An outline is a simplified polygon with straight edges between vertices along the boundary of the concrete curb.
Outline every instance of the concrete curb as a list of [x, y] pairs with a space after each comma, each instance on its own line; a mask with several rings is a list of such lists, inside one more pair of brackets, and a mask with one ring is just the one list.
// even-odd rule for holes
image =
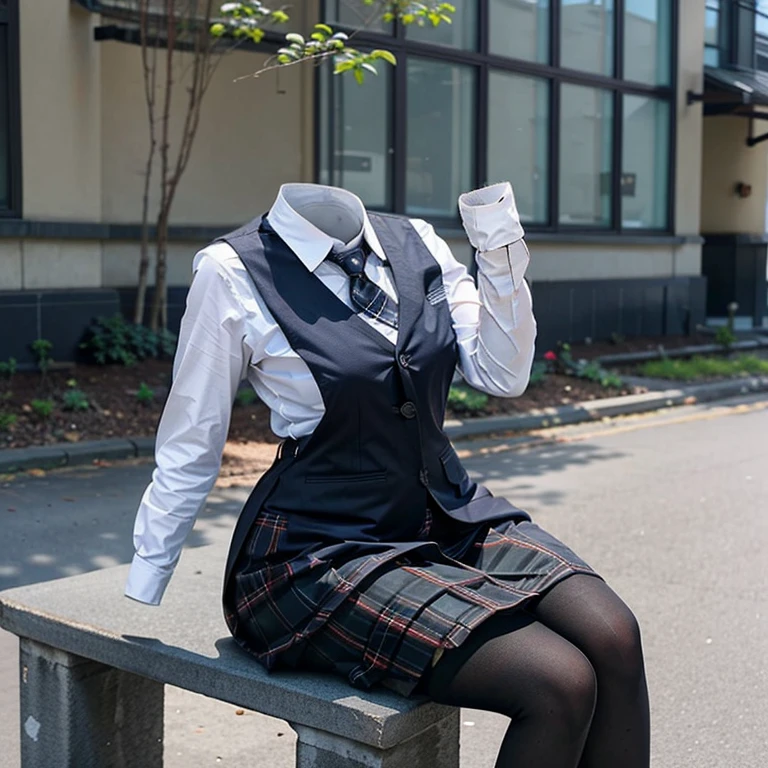
[[445, 431], [452, 441], [504, 432], [523, 431], [588, 422], [606, 418], [647, 412], [675, 406], [710, 402], [751, 393], [768, 392], [768, 376], [763, 376], [688, 386], [674, 389], [590, 401], [517, 415], [471, 419], [466, 421], [452, 420], [446, 423]]
[[[474, 438], [497, 433], [527, 431], [599, 420], [605, 418], [642, 413], [675, 406], [709, 402], [751, 393], [768, 392], [768, 376], [703, 384], [636, 395], [622, 396], [539, 410], [517, 415], [471, 419], [466, 421], [452, 420], [446, 422], [445, 431], [451, 440]], [[89, 464], [96, 460], [113, 460], [154, 455], [155, 441], [153, 437], [142, 438], [115, 439], [17, 449], [0, 450], [0, 473], [9, 473], [36, 468], [46, 469]]]
[[[725, 353], [723, 346], [718, 344], [711, 344], [665, 349], [661, 343], [659, 348], [663, 348], [663, 353], [658, 349], [639, 352], [598, 356], [595, 360], [602, 365], [609, 366], [637, 363], [666, 358], [687, 357], [702, 354]], [[762, 339], [736, 341], [730, 346], [728, 351], [745, 351], [761, 349], [768, 347], [768, 340]]]
[[46, 469], [89, 464], [96, 460], [114, 460], [154, 455], [155, 438], [145, 438], [121, 439], [117, 438], [79, 443], [58, 444], [51, 446], [40, 446], [18, 449], [0, 450], [0, 473], [8, 473], [35, 468]]

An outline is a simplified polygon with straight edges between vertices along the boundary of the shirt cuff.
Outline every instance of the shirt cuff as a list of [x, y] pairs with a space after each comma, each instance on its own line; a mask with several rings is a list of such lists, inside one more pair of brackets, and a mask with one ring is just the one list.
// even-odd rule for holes
[[510, 245], [484, 252], [477, 251], [476, 258], [479, 270], [494, 283], [498, 291], [502, 292], [500, 287], [504, 278], [511, 279], [513, 291], [517, 291], [522, 284], [530, 259], [529, 252], [524, 242], [521, 240]]
[[154, 566], [137, 554], [135, 554], [131, 564], [124, 592], [125, 596], [143, 603], [151, 605], [159, 605], [172, 575], [174, 570], [160, 569]]
[[508, 181], [463, 194], [459, 197], [459, 207], [464, 227], [470, 242], [479, 251], [489, 251], [509, 245], [522, 239], [525, 233], [519, 219], [513, 191]]

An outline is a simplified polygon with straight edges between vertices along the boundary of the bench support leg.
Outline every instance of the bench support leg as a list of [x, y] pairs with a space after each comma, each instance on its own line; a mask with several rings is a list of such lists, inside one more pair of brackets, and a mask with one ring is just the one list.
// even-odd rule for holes
[[390, 749], [380, 749], [325, 732], [299, 725], [292, 725], [298, 736], [296, 760], [296, 768], [437, 768], [459, 768], [459, 711], [457, 710], [447, 717], [408, 740]]
[[47, 765], [62, 768], [161, 768], [163, 759], [163, 716], [164, 688], [162, 684], [23, 638], [20, 642], [21, 702], [21, 746], [22, 768], [42, 768]]

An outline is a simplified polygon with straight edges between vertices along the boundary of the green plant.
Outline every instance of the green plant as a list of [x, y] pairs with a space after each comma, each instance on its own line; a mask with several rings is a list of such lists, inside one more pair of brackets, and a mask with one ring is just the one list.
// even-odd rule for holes
[[32, 409], [38, 418], [43, 419], [49, 418], [54, 409], [54, 401], [51, 399], [34, 399], [29, 403]]
[[136, 397], [140, 404], [144, 405], [148, 405], [154, 400], [154, 390], [148, 386], [145, 382], [141, 382], [140, 386], [136, 393]]
[[235, 397], [235, 404], [238, 406], [245, 406], [250, 405], [258, 399], [256, 392], [250, 387], [239, 389]]
[[9, 384], [11, 382], [13, 377], [17, 370], [17, 363], [16, 358], [10, 357], [7, 362], [0, 362], [0, 376], [9, 380]]
[[623, 385], [623, 381], [619, 375], [603, 367], [596, 360], [590, 361], [582, 359], [577, 361], [573, 359], [570, 345], [566, 343], [561, 343], [557, 353], [550, 351], [545, 353], [544, 358], [547, 370], [552, 372], [596, 382], [606, 388], [619, 388]]
[[87, 410], [90, 406], [90, 404], [84, 392], [75, 388], [71, 388], [65, 392], [62, 398], [63, 402], [63, 409], [69, 411]]
[[130, 323], [119, 313], [111, 317], [100, 316], [94, 320], [86, 330], [83, 340], [79, 345], [89, 358], [101, 365], [116, 363], [128, 366], [135, 364], [140, 359], [171, 356], [176, 348], [176, 335], [164, 329], [157, 332], [143, 326]]
[[737, 339], [736, 335], [728, 325], [724, 325], [719, 327], [715, 335], [715, 343], [723, 347], [728, 352]]
[[10, 413], [0, 413], [0, 431], [9, 431], [17, 422], [17, 415]]
[[36, 339], [30, 346], [32, 351], [36, 358], [37, 365], [44, 379], [53, 361], [50, 355], [53, 347], [52, 343], [45, 339]]
[[546, 361], [537, 361], [533, 363], [529, 379], [529, 386], [535, 386], [545, 381], [548, 374], [549, 367]]
[[698, 356], [688, 359], [670, 359], [645, 362], [640, 368], [641, 375], [650, 377], [684, 381], [689, 381], [705, 378], [731, 377], [749, 375], [768, 375], [768, 361], [753, 355], [741, 355], [731, 359], [718, 356], [706, 357]]
[[448, 405], [452, 411], [459, 413], [476, 414], [482, 412], [488, 402], [488, 396], [469, 387], [463, 385], [459, 386], [452, 386], [449, 391], [448, 398]]

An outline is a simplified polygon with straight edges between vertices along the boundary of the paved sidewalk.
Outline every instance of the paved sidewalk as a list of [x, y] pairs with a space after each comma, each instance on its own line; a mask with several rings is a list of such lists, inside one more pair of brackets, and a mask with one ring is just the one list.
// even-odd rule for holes
[[[764, 565], [768, 544], [768, 477], [765, 472], [768, 405], [754, 396], [726, 404], [687, 406], [663, 413], [554, 430], [555, 440], [521, 448], [507, 439], [478, 440], [458, 445], [471, 473], [531, 512], [539, 523], [569, 543], [606, 577], [636, 612], [643, 628], [654, 718], [654, 768], [765, 768], [768, 749], [768, 570]], [[136, 507], [151, 470], [151, 463], [135, 461], [106, 468], [71, 468], [36, 477], [22, 476], [0, 487], [0, 589], [126, 562], [132, 554], [131, 529]], [[293, 735], [283, 722], [246, 712], [239, 716], [233, 707], [170, 688], [166, 705], [166, 768], [263, 765], [275, 768], [291, 768]], [[222, 563], [234, 521], [249, 489], [215, 490], [191, 537], [189, 546], [210, 545], [211, 560]], [[17, 676], [14, 639], [0, 633], [0, 766], [18, 768]], [[491, 768], [505, 720], [465, 709], [462, 718], [462, 768]]]

